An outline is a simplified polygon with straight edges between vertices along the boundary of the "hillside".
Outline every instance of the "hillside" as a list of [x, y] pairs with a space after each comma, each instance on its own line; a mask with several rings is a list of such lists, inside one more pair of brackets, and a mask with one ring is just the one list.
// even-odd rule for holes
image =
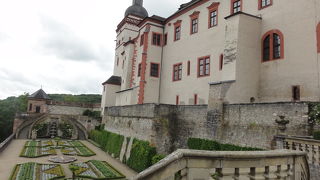
[[101, 103], [101, 95], [95, 94], [83, 94], [79, 95], [63, 94], [48, 94], [49, 97], [56, 101], [70, 102], [87, 103]]

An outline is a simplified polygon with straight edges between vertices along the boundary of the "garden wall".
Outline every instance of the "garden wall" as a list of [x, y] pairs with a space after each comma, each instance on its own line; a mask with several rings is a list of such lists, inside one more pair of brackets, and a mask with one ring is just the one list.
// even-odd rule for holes
[[179, 148], [187, 148], [187, 141], [189, 137], [217, 140], [222, 143], [228, 143], [242, 146], [257, 147], [257, 148], [270, 149], [273, 138], [278, 132], [278, 125], [274, 122], [278, 115], [285, 115], [289, 122], [287, 126], [287, 134], [307, 136], [308, 120], [308, 103], [269, 103], [267, 104], [245, 104], [223, 105], [221, 116], [212, 115], [213, 112], [220, 110], [208, 109], [207, 105], [190, 106], [160, 105], [152, 104], [136, 105], [117, 107], [110, 107], [105, 109], [105, 113], [102, 122], [105, 123], [105, 130], [126, 136], [148, 141], [157, 148], [157, 152], [168, 154]]

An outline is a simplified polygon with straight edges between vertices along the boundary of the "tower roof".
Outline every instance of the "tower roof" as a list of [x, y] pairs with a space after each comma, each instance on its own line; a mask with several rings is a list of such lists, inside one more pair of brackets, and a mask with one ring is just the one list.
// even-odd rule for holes
[[133, 0], [133, 5], [128, 8], [127, 9], [125, 13], [125, 17], [129, 15], [133, 15], [138, 16], [142, 18], [144, 18], [148, 17], [148, 13], [147, 11], [143, 6], [143, 0]]
[[28, 97], [28, 98], [37, 99], [50, 99], [50, 97], [41, 89], [39, 89], [39, 90], [29, 96]]

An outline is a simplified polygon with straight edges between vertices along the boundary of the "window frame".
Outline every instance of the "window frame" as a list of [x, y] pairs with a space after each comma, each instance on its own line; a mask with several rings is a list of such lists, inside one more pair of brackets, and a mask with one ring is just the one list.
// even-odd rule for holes
[[[230, 11], [231, 15], [242, 11], [243, 9], [243, 1], [241, 0], [231, 0], [231, 6]], [[234, 12], [235, 8], [234, 5], [236, 2], [240, 2], [240, 10], [236, 12]]]
[[[152, 41], [151, 39], [152, 43], [151, 44], [155, 46], [162, 46], [162, 34], [161, 33], [153, 32], [152, 35]], [[154, 39], [156, 35], [156, 41], [155, 43]]]
[[190, 16], [189, 14], [190, 20], [190, 35], [198, 33], [199, 29], [199, 17], [200, 11], [194, 11]]
[[142, 63], [139, 63], [138, 66], [138, 71], [137, 76], [140, 77], [141, 77]]
[[[208, 7], [207, 6], [208, 10], [208, 29], [213, 27], [218, 26], [219, 11], [218, 11], [220, 3], [215, 2], [213, 3]], [[216, 23], [215, 24], [211, 24], [211, 20], [212, 18], [211, 14], [214, 12], [216, 12], [216, 17], [215, 15], [216, 21]]]
[[224, 63], [223, 65], [224, 55], [222, 54], [220, 54], [219, 61], [219, 70], [220, 72], [223, 68], [223, 67]]
[[[205, 77], [210, 76], [210, 72], [211, 74], [210, 69], [211, 69], [210, 66], [210, 56], [205, 56], [198, 58], [197, 74], [197, 76], [198, 78], [203, 77]], [[201, 71], [201, 61], [204, 60], [204, 63], [202, 68], [203, 72], [202, 76], [200, 73]], [[206, 73], [206, 69], [207, 65], [208, 65], [208, 73]], [[208, 59], [209, 61], [209, 63], [207, 64], [206, 60]]]
[[317, 53], [320, 53], [320, 22], [319, 22], [316, 28], [316, 32], [317, 44]]
[[[178, 63], [173, 65], [173, 70], [172, 79], [174, 82], [177, 81], [181, 81], [182, 79], [183, 66], [182, 63]], [[174, 78], [176, 77], [175, 74], [177, 72], [178, 73], [177, 76], [177, 79]], [[175, 66], [176, 67], [178, 67], [177, 71], [176, 70]], [[181, 65], [181, 69], [179, 68]]]
[[[276, 60], [280, 60], [284, 59], [284, 38], [283, 34], [280, 30], [274, 29], [276, 30], [271, 30], [265, 33], [262, 38], [261, 43], [261, 61], [262, 63]], [[280, 39], [280, 43], [279, 47], [280, 47], [279, 53], [280, 51], [280, 55], [279, 57], [275, 57], [274, 51], [275, 53], [274, 47], [275, 49], [274, 38], [274, 34], [278, 35]], [[265, 41], [268, 36], [270, 38], [269, 43], [269, 50], [268, 55], [269, 53], [269, 59], [265, 59]]]
[[179, 95], [176, 95], [176, 105], [179, 105], [180, 100]]
[[[175, 22], [174, 25], [174, 41], [177, 41], [181, 39], [181, 33], [182, 35], [181, 30], [182, 30], [181, 25], [182, 21], [181, 20], [177, 20], [176, 24]], [[177, 30], [179, 27], [179, 36], [177, 36]]]
[[140, 46], [144, 45], [144, 35], [143, 33], [140, 37]]
[[168, 41], [168, 33], [165, 33], [163, 37], [163, 46], [166, 46]]
[[198, 94], [194, 94], [194, 105], [198, 105]]
[[[160, 78], [158, 77], [160, 77], [160, 63], [151, 62], [150, 65], [150, 77]], [[157, 74], [155, 77], [152, 73], [152, 65], [157, 65]]]
[[191, 62], [189, 60], [187, 63], [187, 76], [190, 76], [190, 67], [191, 69], [190, 65], [191, 67]]
[[263, 1], [268, 1], [266, 0], [258, 0], [258, 10], [259, 10], [269, 7], [273, 5], [273, 0], [270, 0], [270, 4], [263, 6]]

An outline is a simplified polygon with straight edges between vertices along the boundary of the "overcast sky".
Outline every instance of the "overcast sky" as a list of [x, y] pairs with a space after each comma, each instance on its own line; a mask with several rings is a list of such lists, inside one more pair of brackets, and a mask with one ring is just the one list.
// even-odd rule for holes
[[[106, 0], [0, 0], [0, 100], [10, 96], [15, 96], [23, 94], [25, 92], [32, 93], [42, 87], [48, 93], [87, 94], [100, 94], [102, 88], [100, 84], [112, 75], [116, 34], [115, 31], [117, 25], [123, 19], [126, 8], [132, 4], [132, 0], [120, 0], [116, 1]], [[163, 17], [167, 17], [176, 11], [180, 4], [190, 1], [188, 0], [144, 0], [144, 6], [149, 11], [149, 16], [155, 14]]]

